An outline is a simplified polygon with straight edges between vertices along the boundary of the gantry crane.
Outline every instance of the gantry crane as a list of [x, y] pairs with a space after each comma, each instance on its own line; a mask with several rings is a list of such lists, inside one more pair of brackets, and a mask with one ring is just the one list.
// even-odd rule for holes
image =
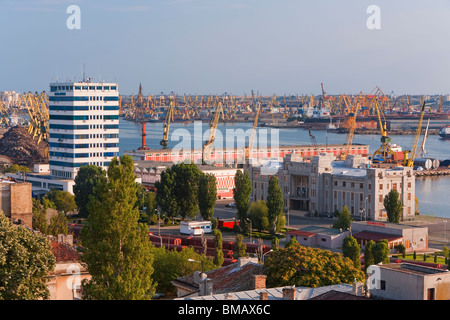
[[348, 115], [348, 119], [347, 124], [348, 131], [347, 140], [344, 152], [340, 155], [340, 160], [345, 160], [349, 154], [350, 153], [350, 149], [352, 145], [353, 138], [356, 127], [356, 121], [358, 110], [360, 106], [360, 104], [355, 102], [352, 106]]
[[252, 129], [251, 134], [249, 138], [249, 142], [247, 147], [245, 147], [245, 153], [244, 151], [245, 156], [245, 160], [248, 160], [252, 154], [253, 146], [256, 134], [256, 130], [257, 128], [259, 115], [261, 107], [261, 103], [259, 100], [256, 107], [255, 119], [254, 120]]
[[413, 167], [415, 158], [418, 154], [417, 150], [419, 138], [421, 134], [422, 126], [423, 119], [425, 110], [425, 101], [423, 101], [422, 104], [419, 120], [415, 135], [414, 141], [413, 144], [411, 152], [405, 151], [404, 164], [404, 165], [409, 167]]
[[[425, 105], [427, 104], [423, 100], [419, 119], [419, 122], [416, 130], [415, 137], [410, 157], [407, 152], [406, 150], [405, 154], [405, 158], [404, 165], [408, 167], [413, 167], [414, 165], [414, 160], [418, 154], [417, 150], [418, 142], [421, 133], [422, 127], [422, 123], [425, 110]], [[419, 212], [419, 204], [416, 193], [415, 196], [415, 200], [416, 208], [415, 213], [418, 214]]]
[[210, 135], [208, 140], [204, 143], [202, 153], [202, 164], [206, 164], [209, 159], [210, 153], [210, 151], [213, 146], [215, 140], [215, 136], [218, 124], [221, 116], [224, 121], [224, 115], [222, 102], [219, 101], [216, 106], [215, 113], [213, 118], [210, 124]]
[[315, 137], [309, 129], [308, 132], [309, 130], [309, 134], [313, 147], [314, 151], [313, 155], [315, 155], [315, 151], [317, 151], [317, 155], [320, 155], [320, 151]]
[[[378, 98], [375, 98], [375, 100], [374, 107], [377, 113], [381, 134], [381, 138], [380, 140], [382, 144], [377, 150], [373, 153], [372, 160], [375, 160], [375, 156], [377, 155], [381, 155], [383, 157], [382, 162], [390, 162], [394, 161], [395, 162], [397, 161], [397, 157], [396, 153], [392, 150], [390, 146], [391, 138], [387, 135], [386, 122], [386, 120], [382, 121], [382, 116], [379, 109], [378, 104]], [[384, 116], [383, 114], [383, 118], [384, 120]], [[391, 156], [391, 158], [388, 157]]]
[[163, 148], [167, 148], [168, 144], [169, 131], [170, 127], [170, 123], [173, 122], [174, 118], [174, 111], [175, 103], [174, 98], [171, 98], [169, 104], [168, 108], [166, 112], [165, 119], [163, 126], [163, 138], [160, 142], [160, 144]]

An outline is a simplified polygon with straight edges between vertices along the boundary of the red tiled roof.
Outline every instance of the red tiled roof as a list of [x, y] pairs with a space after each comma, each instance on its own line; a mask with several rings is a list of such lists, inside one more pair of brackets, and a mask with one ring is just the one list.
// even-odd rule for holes
[[298, 236], [311, 237], [317, 234], [315, 233], [306, 231], [296, 230], [291, 230], [287, 232], [287, 234], [298, 235]]
[[56, 262], [74, 262], [79, 260], [79, 255], [77, 251], [69, 246], [51, 239], [52, 251], [56, 259]]
[[381, 233], [366, 231], [361, 231], [361, 232], [354, 234], [353, 235], [354, 238], [358, 240], [368, 240], [379, 241], [385, 239], [389, 240], [388, 241], [388, 242], [401, 239], [404, 237], [400, 236]]

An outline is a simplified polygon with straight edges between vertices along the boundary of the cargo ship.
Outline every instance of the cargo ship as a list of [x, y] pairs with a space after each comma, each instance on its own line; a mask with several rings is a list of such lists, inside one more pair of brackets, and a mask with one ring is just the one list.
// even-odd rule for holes
[[448, 140], [450, 140], [450, 125], [445, 125], [447, 126], [442, 127], [439, 132], [439, 136], [443, 139]]

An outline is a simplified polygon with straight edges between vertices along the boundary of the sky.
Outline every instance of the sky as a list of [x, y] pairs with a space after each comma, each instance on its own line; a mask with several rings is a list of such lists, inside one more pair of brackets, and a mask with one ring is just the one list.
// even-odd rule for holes
[[[141, 83], [144, 94], [175, 93], [180, 94], [216, 94], [251, 95], [251, 90], [260, 95], [282, 95], [321, 94], [321, 82], [328, 94], [369, 93], [379, 86], [385, 94], [450, 94], [450, 2], [446, 0], [423, 1], [399, 0], [315, 0], [165, 0], [129, 1], [107, 0], [0, 0], [0, 91], [9, 90], [20, 92], [48, 91], [50, 81], [81, 81], [84, 72], [95, 81], [118, 82], [120, 94], [136, 94]], [[74, 17], [66, 8], [75, 4], [80, 10], [80, 29], [69, 29], [66, 23]], [[367, 11], [372, 4], [379, 7], [379, 16]], [[379, 29], [368, 28], [367, 21], [378, 24]]]

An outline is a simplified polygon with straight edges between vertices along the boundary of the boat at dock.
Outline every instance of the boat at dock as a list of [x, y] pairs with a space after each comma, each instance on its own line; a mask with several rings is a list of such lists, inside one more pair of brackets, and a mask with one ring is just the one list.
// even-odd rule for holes
[[450, 140], [450, 125], [445, 125], [447, 126], [442, 127], [439, 132], [439, 136], [443, 139], [446, 140]]

